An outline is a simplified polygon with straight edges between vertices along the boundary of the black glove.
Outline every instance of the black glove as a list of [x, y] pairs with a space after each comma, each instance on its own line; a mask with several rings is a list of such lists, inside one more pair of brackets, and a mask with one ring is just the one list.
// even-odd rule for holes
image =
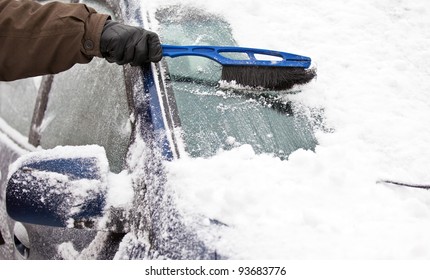
[[108, 20], [103, 29], [100, 42], [100, 48], [102, 56], [108, 61], [112, 63], [114, 62], [120, 65], [129, 63], [133, 66], [140, 66], [146, 63], [160, 61], [162, 57], [162, 50], [159, 38], [156, 33], [140, 28], [122, 24], [114, 21]]

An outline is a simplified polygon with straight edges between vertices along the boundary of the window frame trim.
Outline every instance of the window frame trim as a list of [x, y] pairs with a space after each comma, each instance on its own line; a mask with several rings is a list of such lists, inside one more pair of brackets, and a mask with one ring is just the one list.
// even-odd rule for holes
[[42, 79], [36, 99], [35, 106], [32, 119], [28, 138], [28, 142], [32, 145], [36, 147], [40, 146], [41, 134], [40, 128], [43, 122], [49, 99], [49, 94], [51, 90], [52, 84], [54, 79], [54, 75], [44, 75]]

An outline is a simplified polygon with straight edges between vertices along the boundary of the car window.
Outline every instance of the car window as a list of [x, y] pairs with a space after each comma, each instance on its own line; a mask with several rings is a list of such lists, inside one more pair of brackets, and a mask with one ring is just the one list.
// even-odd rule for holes
[[[126, 155], [131, 134], [131, 128], [125, 84], [123, 67], [109, 63], [105, 59], [95, 58], [88, 64], [78, 64], [67, 71], [56, 75], [53, 81], [46, 112], [41, 128], [41, 147], [46, 148], [52, 148], [59, 145], [81, 145], [96, 144], [104, 147], [110, 164], [111, 171], [120, 172], [123, 168], [124, 159]], [[114, 13], [107, 7], [101, 3], [94, 1], [80, 1], [96, 9], [101, 13], [109, 14], [115, 19]]]
[[6, 121], [11, 126], [25, 136], [28, 136], [29, 132], [36, 100], [37, 96], [38, 86], [39, 79], [27, 78], [29, 79], [25, 79], [9, 82], [0, 82], [0, 117]]
[[[273, 153], [283, 158], [299, 148], [314, 149], [316, 142], [310, 124], [304, 116], [295, 110], [295, 105], [291, 103], [272, 103], [277, 100], [277, 92], [265, 92], [263, 99], [260, 92], [252, 91], [247, 92], [243, 91], [221, 90], [218, 85], [222, 69], [220, 65], [208, 59], [188, 56], [189, 57], [165, 58], [167, 65], [172, 90], [178, 111], [186, 153], [194, 157], [206, 157], [214, 155], [219, 149], [229, 149], [241, 144], [250, 144], [257, 153]], [[156, 14], [162, 43], [176, 45], [236, 45], [229, 24], [218, 16], [210, 15], [199, 9], [181, 6], [161, 7]]]
[[123, 68], [115, 64], [111, 64], [102, 59], [94, 59], [91, 63], [84, 65], [76, 65], [70, 70], [55, 76], [50, 94], [47, 108], [41, 130], [41, 146], [48, 149], [60, 145], [77, 145], [98, 144], [105, 148], [112, 172], [120, 172], [127, 149], [131, 132], [128, 107], [124, 79]]

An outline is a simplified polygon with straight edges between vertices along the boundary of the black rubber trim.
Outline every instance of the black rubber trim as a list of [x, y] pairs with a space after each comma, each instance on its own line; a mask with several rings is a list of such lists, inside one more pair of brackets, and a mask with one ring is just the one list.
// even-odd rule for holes
[[0, 234], [0, 245], [4, 245], [5, 243], [5, 241], [2, 236], [1, 231]]

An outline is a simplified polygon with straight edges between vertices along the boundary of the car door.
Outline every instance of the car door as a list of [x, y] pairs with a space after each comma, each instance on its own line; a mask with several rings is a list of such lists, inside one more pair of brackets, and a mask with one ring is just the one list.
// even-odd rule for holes
[[[40, 95], [47, 95], [46, 110], [37, 110], [36, 114], [43, 121], [39, 124], [33, 122], [31, 136], [32, 141], [38, 141], [37, 146], [44, 149], [48, 149], [60, 146], [81, 146], [95, 144], [105, 148], [112, 172], [119, 173], [123, 168], [124, 161], [131, 135], [131, 126], [129, 118], [129, 111], [122, 67], [108, 63], [101, 59], [97, 59], [87, 65], [78, 65], [70, 70], [52, 77], [46, 77], [43, 87], [40, 91]], [[77, 256], [87, 258], [80, 253], [93, 242], [96, 237], [102, 242], [109, 240], [110, 244], [104, 248], [110, 252], [86, 252], [90, 258], [97, 257], [92, 254], [104, 254], [99, 258], [108, 258], [113, 256], [116, 247], [111, 241], [116, 238], [111, 235], [91, 231], [74, 229], [66, 229], [26, 224], [19, 226], [19, 232], [13, 232], [16, 228], [15, 224], [9, 220], [9, 228], [3, 228], [5, 223], [2, 219], [2, 234], [5, 240], [8, 237], [15, 239], [15, 244], [26, 248], [20, 257], [33, 259], [72, 258]], [[9, 165], [18, 157], [24, 153], [21, 148], [4, 148], [5, 144], [1, 143], [2, 163], [2, 199], [4, 199], [6, 180]], [[19, 89], [15, 88], [12, 84], [13, 94], [20, 95]], [[17, 236], [19, 234], [29, 237], [25, 242]], [[4, 218], [4, 201], [2, 201], [2, 213]], [[15, 108], [19, 104], [13, 104]], [[10, 236], [6, 235], [10, 231]]]
[[[60, 146], [73, 146], [98, 145], [105, 148], [111, 172], [118, 173], [122, 171], [132, 132], [129, 103], [128, 101], [123, 67], [109, 63], [103, 59], [94, 58], [90, 64], [76, 65], [71, 69], [62, 73], [43, 77], [39, 91], [35, 90], [33, 79], [1, 84], [1, 116], [18, 129], [23, 135], [19, 135], [5, 124], [0, 131], [1, 173], [1, 225], [2, 239], [8, 241], [1, 245], [0, 250], [5, 251], [4, 258], [44, 259], [97, 258], [112, 258], [123, 235], [106, 232], [74, 229], [66, 229], [14, 222], [7, 218], [4, 209], [4, 197], [9, 165], [18, 157], [27, 151], [35, 148], [42, 149], [49, 149]], [[108, 6], [101, 1], [87, 1], [100, 12], [114, 14], [112, 6]], [[15, 143], [10, 139], [6, 139], [5, 133], [12, 134], [15, 138], [26, 139], [28, 135], [32, 145]], [[32, 97], [32, 103], [23, 101], [27, 95]], [[33, 95], [22, 93], [30, 90]], [[36, 108], [33, 115], [32, 108]]]

